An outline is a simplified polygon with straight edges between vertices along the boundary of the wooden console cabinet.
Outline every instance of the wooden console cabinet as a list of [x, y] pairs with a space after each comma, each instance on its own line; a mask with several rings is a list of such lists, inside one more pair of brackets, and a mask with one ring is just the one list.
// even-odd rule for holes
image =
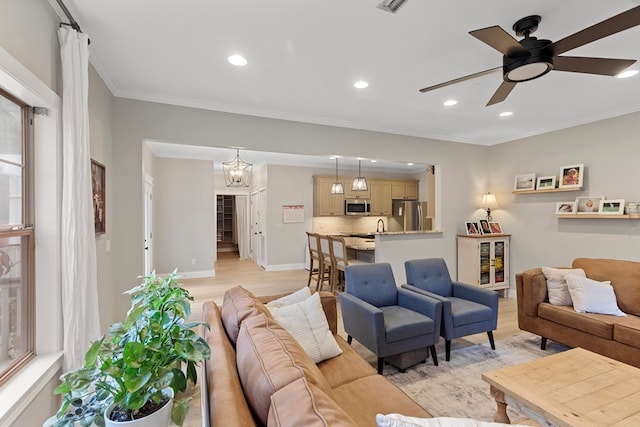
[[502, 290], [505, 296], [509, 286], [509, 247], [510, 235], [506, 234], [498, 235], [458, 235], [457, 240], [457, 273], [458, 281], [491, 290]]

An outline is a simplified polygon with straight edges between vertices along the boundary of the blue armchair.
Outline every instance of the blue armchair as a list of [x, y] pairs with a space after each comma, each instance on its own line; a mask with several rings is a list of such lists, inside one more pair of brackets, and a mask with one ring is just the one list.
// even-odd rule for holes
[[403, 288], [438, 299], [443, 303], [442, 312], [441, 335], [445, 340], [446, 361], [450, 361], [451, 343], [452, 339], [479, 333], [487, 332], [491, 347], [495, 351], [493, 332], [497, 327], [498, 301], [499, 296], [497, 292], [457, 282], [452, 282], [444, 259], [440, 258], [431, 258], [405, 261], [405, 269], [408, 283]]
[[385, 357], [420, 349], [430, 349], [434, 364], [438, 365], [435, 347], [439, 339], [439, 335], [442, 304], [436, 299], [397, 287], [390, 264], [384, 263], [347, 266], [345, 270], [346, 291], [339, 294], [344, 327], [351, 345], [353, 337], [378, 356], [378, 373], [382, 374]]

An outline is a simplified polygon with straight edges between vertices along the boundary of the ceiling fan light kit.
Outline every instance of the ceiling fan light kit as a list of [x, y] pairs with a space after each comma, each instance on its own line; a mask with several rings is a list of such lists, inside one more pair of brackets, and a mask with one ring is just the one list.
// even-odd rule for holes
[[555, 42], [530, 36], [537, 30], [542, 18], [538, 15], [527, 16], [517, 21], [512, 28], [516, 35], [524, 38], [518, 41], [498, 25], [472, 31], [468, 33], [503, 54], [503, 67], [497, 67], [421, 89], [423, 93], [495, 72], [502, 69], [503, 81], [486, 105], [489, 106], [504, 101], [518, 83], [536, 79], [543, 76], [553, 70], [610, 76], [618, 75], [638, 60], [628, 59], [559, 56], [563, 53], [636, 26], [640, 24], [640, 5]]

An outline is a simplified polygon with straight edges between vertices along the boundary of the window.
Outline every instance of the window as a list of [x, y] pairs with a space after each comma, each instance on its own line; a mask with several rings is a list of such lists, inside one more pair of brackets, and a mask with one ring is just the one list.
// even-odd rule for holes
[[5, 92], [0, 90], [0, 385], [6, 380], [34, 355], [34, 329], [35, 323], [34, 302], [34, 232], [32, 216], [31, 161], [30, 156], [32, 145], [32, 108]]

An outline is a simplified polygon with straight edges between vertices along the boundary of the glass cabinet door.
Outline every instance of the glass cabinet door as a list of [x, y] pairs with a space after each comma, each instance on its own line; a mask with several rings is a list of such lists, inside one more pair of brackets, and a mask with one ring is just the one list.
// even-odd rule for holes
[[491, 283], [490, 277], [491, 269], [491, 242], [480, 242], [480, 254], [479, 258], [480, 266], [480, 284], [483, 285]]
[[494, 249], [495, 252], [494, 257], [494, 267], [495, 283], [503, 283], [505, 280], [505, 241], [496, 241]]

